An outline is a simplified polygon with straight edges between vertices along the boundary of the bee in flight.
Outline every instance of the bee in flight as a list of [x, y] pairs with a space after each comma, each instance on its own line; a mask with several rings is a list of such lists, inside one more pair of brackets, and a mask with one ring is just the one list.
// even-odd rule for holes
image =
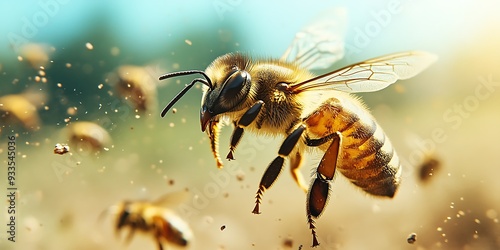
[[115, 228], [117, 236], [124, 228], [129, 227], [129, 232], [126, 238], [126, 243], [129, 243], [136, 231], [139, 231], [153, 236], [155, 240], [159, 250], [163, 250], [163, 242], [182, 247], [186, 247], [193, 237], [191, 230], [187, 223], [182, 220], [175, 212], [167, 208], [174, 203], [177, 203], [187, 197], [186, 192], [168, 193], [154, 201], [124, 201], [110, 207], [104, 212], [107, 214], [112, 214], [115, 218]]
[[[399, 80], [408, 79], [418, 74], [437, 59], [434, 55], [420, 51], [411, 51], [392, 54], [375, 58], [354, 64], [320, 75], [314, 75], [309, 71], [326, 68], [343, 57], [344, 51], [342, 31], [345, 15], [342, 9], [335, 9], [298, 32], [291, 44], [280, 59], [269, 59], [257, 60], [241, 53], [230, 53], [216, 58], [204, 71], [196, 70], [176, 72], [163, 75], [160, 80], [181, 76], [199, 74], [202, 78], [196, 78], [174, 97], [161, 113], [162, 118], [184, 94], [198, 82], [203, 83], [203, 94], [200, 114], [201, 130], [208, 133], [213, 154], [219, 169], [223, 166], [219, 154], [218, 143], [219, 133], [224, 120], [229, 119], [234, 125], [227, 159], [232, 160], [237, 146], [245, 131], [268, 135], [284, 137], [277, 156], [268, 166], [259, 184], [253, 213], [258, 214], [263, 193], [271, 187], [282, 171], [285, 158], [289, 160], [291, 174], [298, 186], [307, 192], [307, 217], [313, 238], [313, 247], [319, 245], [316, 234], [315, 219], [321, 215], [328, 201], [331, 184], [335, 174], [339, 172], [367, 193], [377, 196], [393, 197], [400, 183], [401, 171], [400, 161], [390, 141], [360, 100], [348, 93], [379, 91]], [[324, 155], [315, 170], [313, 179], [308, 189], [299, 170], [304, 160], [304, 154], [311, 148], [317, 148]]]

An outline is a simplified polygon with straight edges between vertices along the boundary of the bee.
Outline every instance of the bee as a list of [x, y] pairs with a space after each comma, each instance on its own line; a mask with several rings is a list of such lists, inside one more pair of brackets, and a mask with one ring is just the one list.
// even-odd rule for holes
[[101, 152], [103, 149], [106, 150], [106, 147], [110, 145], [112, 140], [110, 135], [104, 128], [97, 124], [93, 122], [85, 121], [72, 122], [68, 127], [67, 132], [70, 141], [77, 149], [82, 150], [89, 150], [95, 152]]
[[152, 79], [148, 73], [145, 67], [143, 67], [132, 65], [124, 65], [117, 68], [114, 72], [109, 74], [110, 81], [115, 87], [119, 94], [130, 102], [137, 111], [141, 112], [145, 112], [152, 109], [152, 107], [156, 106], [156, 87]]
[[121, 231], [128, 227], [129, 232], [126, 238], [126, 243], [130, 242], [135, 232], [140, 231], [153, 236], [158, 247], [158, 249], [163, 250], [163, 242], [182, 247], [187, 246], [193, 237], [192, 232], [188, 224], [183, 220], [173, 211], [167, 208], [169, 206], [185, 198], [186, 192], [168, 193], [154, 201], [124, 201], [107, 209], [104, 213], [113, 214], [115, 217], [115, 231], [118, 237]]
[[43, 91], [37, 90], [34, 88], [30, 88], [23, 92], [18, 94], [12, 94], [0, 96], [0, 120], [2, 124], [2, 127], [7, 128], [4, 126], [17, 124], [22, 125], [26, 130], [35, 131], [40, 129], [41, 121], [38, 110], [47, 100], [47, 94]]
[[[299, 32], [280, 59], [254, 59], [244, 53], [230, 53], [216, 58], [204, 71], [193, 70], [170, 73], [160, 76], [160, 80], [181, 76], [198, 74], [202, 76], [193, 80], [168, 103], [160, 115], [165, 116], [169, 109], [198, 82], [203, 84], [200, 116], [201, 130], [207, 132], [214, 157], [219, 168], [223, 166], [218, 149], [218, 139], [222, 120], [229, 119], [234, 125], [227, 160], [233, 160], [236, 148], [245, 131], [261, 134], [285, 137], [275, 158], [267, 167], [258, 186], [253, 214], [259, 214], [263, 193], [271, 187], [282, 171], [285, 159], [289, 160], [291, 174], [298, 186], [307, 193], [307, 219], [312, 235], [312, 247], [318, 246], [315, 221], [323, 212], [328, 200], [334, 175], [338, 172], [364, 191], [375, 196], [393, 197], [401, 181], [401, 168], [399, 159], [390, 141], [360, 99], [349, 93], [371, 92], [383, 89], [397, 81], [410, 78], [418, 74], [436, 60], [436, 56], [422, 51], [407, 51], [374, 58], [319, 75], [314, 75], [311, 70], [325, 69], [344, 56], [343, 36], [345, 13], [342, 9], [336, 9], [322, 16]], [[313, 179], [308, 189], [299, 170], [303, 163], [305, 153], [315, 147], [324, 155], [314, 171]]]

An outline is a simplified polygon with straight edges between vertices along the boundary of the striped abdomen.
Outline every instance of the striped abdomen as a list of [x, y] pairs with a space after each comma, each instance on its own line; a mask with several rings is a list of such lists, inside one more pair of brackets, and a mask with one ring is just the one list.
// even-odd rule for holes
[[[339, 159], [336, 168], [354, 184], [360, 187], [367, 192], [374, 195], [393, 197], [396, 190], [400, 182], [401, 168], [398, 156], [382, 129], [360, 103], [347, 99], [341, 99], [331, 98], [326, 101], [305, 120], [308, 135], [312, 138], [321, 138], [327, 136], [332, 133], [341, 132], [341, 147]], [[327, 150], [329, 142], [324, 144], [320, 149]]]

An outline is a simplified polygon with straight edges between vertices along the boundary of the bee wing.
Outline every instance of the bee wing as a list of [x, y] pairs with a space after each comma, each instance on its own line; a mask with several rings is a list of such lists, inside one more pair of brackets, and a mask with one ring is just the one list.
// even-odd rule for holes
[[289, 86], [289, 90], [295, 93], [301, 92], [307, 90], [336, 90], [353, 93], [358, 92], [371, 92], [380, 90], [390, 85], [398, 80], [402, 80], [410, 78], [421, 72], [438, 58], [434, 55], [426, 52], [418, 51], [408, 51], [379, 57], [355, 64], [342, 68], [338, 70], [321, 75], [306, 81]]
[[180, 204], [187, 201], [190, 196], [190, 192], [185, 190], [181, 190], [183, 191], [179, 191], [165, 194], [160, 197], [151, 203], [155, 205], [163, 207], [172, 207]]
[[308, 25], [304, 27], [301, 31], [297, 32], [293, 41], [282, 56], [280, 60], [290, 62], [294, 62], [307, 69], [312, 70], [323, 69], [327, 68], [344, 56], [344, 34], [346, 29], [347, 11], [343, 8], [334, 8], [326, 11], [321, 14]]

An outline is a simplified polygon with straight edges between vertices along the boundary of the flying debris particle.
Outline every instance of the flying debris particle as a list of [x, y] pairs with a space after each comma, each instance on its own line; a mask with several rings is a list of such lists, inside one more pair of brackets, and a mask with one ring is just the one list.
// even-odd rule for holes
[[241, 171], [236, 174], [236, 179], [239, 181], [243, 181], [245, 177], [245, 176], [244, 172]]
[[292, 248], [293, 246], [293, 239], [290, 237], [286, 237], [288, 238], [285, 238], [283, 242], [283, 246], [286, 248]]
[[225, 230], [226, 226], [224, 225], [223, 224], [220, 228], [221, 231]]
[[77, 111], [77, 107], [69, 107], [67, 110], [67, 114], [70, 115], [76, 115]]
[[416, 233], [412, 233], [408, 236], [407, 241], [409, 244], [414, 244], [416, 241], [417, 234]]
[[102, 89], [104, 85], [102, 83], [98, 85], [98, 89]]
[[57, 85], [60, 89], [62, 86], [62, 84], [61, 83], [57, 83]]
[[93, 50], [94, 49], [93, 45], [89, 42], [87, 42], [86, 45], [85, 45], [88, 50]]
[[177, 109], [175, 108], [173, 108], [172, 111], [173, 114], [176, 114], [177, 113]]
[[420, 166], [419, 177], [420, 181], [425, 182], [435, 175], [438, 170], [439, 172], [440, 166], [441, 168], [441, 163], [437, 158], [433, 157], [427, 157], [424, 161]]
[[70, 151], [70, 147], [69, 146], [65, 144], [63, 145], [64, 144], [57, 143], [55, 146], [54, 150], [54, 154], [57, 154], [62, 155], [68, 153]]
[[66, 65], [66, 68], [71, 68], [72, 66], [72, 64], [70, 63], [66, 63], [65, 67]]
[[114, 56], [118, 56], [120, 53], [120, 49], [117, 47], [112, 47], [110, 51], [111, 55]]
[[192, 44], [193, 43], [189, 40], [187, 39], [186, 38], [185, 43], [191, 46]]

